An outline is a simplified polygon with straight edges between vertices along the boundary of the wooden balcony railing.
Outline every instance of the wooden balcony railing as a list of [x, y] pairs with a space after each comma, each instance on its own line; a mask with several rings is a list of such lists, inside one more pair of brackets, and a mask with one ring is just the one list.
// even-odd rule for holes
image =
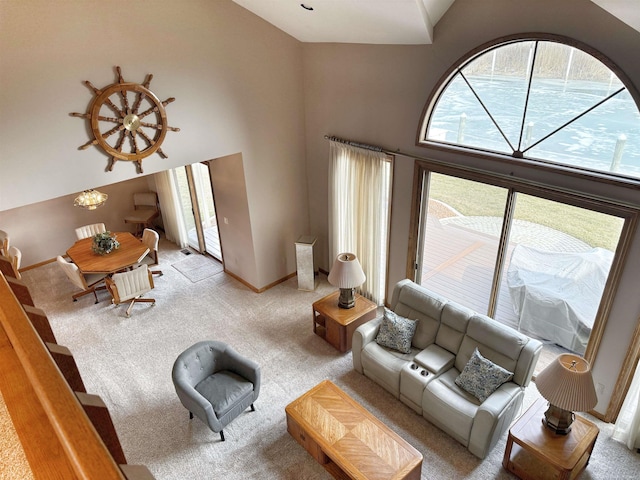
[[[49, 328], [36, 327], [30, 318], [47, 321], [43, 313], [36, 308], [22, 307], [9, 282], [18, 290], [25, 287], [0, 273], [0, 390], [34, 478], [123, 480], [150, 479], [154, 478], [145, 467], [127, 465], [107, 409], [98, 397], [82, 392], [75, 392], [70, 385], [77, 390], [84, 389], [71, 354], [67, 349], [50, 342], [52, 334]], [[58, 357], [59, 365], [53, 357]], [[36, 328], [43, 330], [40, 334]]]

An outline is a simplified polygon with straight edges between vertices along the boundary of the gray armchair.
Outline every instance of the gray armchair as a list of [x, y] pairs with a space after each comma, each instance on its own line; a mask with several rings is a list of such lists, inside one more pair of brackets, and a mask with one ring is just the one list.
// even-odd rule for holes
[[223, 428], [248, 408], [255, 412], [253, 404], [259, 395], [261, 378], [260, 366], [255, 362], [243, 357], [231, 347], [220, 341], [204, 341], [195, 344], [180, 354], [173, 365], [172, 378], [176, 392], [183, 406], [189, 410], [191, 420], [194, 414], [214, 432], [220, 434], [221, 440], [225, 441]]

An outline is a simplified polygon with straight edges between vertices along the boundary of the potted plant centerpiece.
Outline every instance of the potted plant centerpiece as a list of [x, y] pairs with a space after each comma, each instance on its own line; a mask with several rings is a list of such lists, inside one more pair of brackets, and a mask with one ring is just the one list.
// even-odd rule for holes
[[96, 253], [100, 255], [105, 255], [109, 253], [114, 250], [119, 248], [120, 244], [117, 240], [115, 234], [112, 235], [111, 232], [107, 231], [94, 235], [92, 245], [92, 250]]

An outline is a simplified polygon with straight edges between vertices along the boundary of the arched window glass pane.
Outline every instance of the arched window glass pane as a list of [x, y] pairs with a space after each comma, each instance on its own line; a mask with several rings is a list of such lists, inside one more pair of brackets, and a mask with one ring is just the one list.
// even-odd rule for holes
[[[442, 96], [433, 115], [430, 130], [430, 139], [434, 139], [442, 142], [495, 151], [510, 154], [512, 150], [465, 80], [462, 76], [458, 74], [447, 87], [447, 95]], [[480, 82], [474, 81], [476, 88]]]
[[556, 41], [538, 40], [520, 40], [490, 48], [466, 61], [452, 75], [427, 112], [424, 141], [455, 145], [513, 156], [576, 167], [597, 172], [607, 172], [640, 179], [640, 112], [626, 86], [610, 68], [597, 58], [582, 50]]

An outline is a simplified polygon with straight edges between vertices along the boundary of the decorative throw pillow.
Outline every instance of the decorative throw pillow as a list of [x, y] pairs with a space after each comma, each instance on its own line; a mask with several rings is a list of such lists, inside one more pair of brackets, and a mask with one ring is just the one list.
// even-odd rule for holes
[[480, 402], [484, 402], [499, 386], [508, 381], [513, 377], [513, 373], [490, 361], [482, 356], [477, 348], [476, 348], [470, 359], [459, 376], [455, 379], [455, 383], [466, 391], [475, 396]]
[[403, 353], [409, 353], [411, 350], [411, 343], [417, 327], [417, 322], [398, 315], [385, 307], [384, 315], [376, 339], [376, 341], [379, 345], [394, 349]]

